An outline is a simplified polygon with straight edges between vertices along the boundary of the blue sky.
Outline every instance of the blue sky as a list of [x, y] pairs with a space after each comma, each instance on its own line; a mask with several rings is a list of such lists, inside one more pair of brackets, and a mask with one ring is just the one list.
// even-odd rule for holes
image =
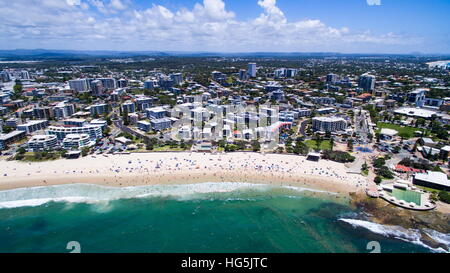
[[12, 1], [0, 0], [0, 49], [31, 48], [64, 49], [190, 51], [250, 52], [255, 51], [290, 52], [316, 52], [320, 51], [352, 53], [408, 53], [412, 52], [435, 53], [450, 53], [450, 33], [448, 19], [450, 12], [450, 0], [444, 0], [178, 0], [18, 0]]

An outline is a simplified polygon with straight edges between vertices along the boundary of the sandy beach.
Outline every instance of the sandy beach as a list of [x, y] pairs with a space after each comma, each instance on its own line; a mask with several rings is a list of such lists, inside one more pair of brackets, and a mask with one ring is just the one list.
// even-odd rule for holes
[[356, 174], [347, 173], [347, 169], [344, 164], [323, 160], [316, 162], [306, 160], [304, 156], [271, 154], [245, 153], [209, 154], [185, 152], [181, 153], [138, 153], [115, 155], [90, 155], [86, 157], [72, 160], [64, 159], [53, 161], [34, 163], [14, 161], [2, 161], [0, 175], [0, 190], [30, 187], [77, 183], [85, 183], [119, 187], [149, 185], [180, 184], [210, 182], [235, 182], [262, 183], [276, 185], [305, 187], [345, 194], [353, 192], [362, 192], [366, 186], [366, 177]]

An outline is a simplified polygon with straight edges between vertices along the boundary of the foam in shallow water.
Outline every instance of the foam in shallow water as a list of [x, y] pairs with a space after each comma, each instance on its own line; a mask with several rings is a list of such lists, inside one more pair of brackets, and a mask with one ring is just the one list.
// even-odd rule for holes
[[305, 188], [293, 187], [289, 186], [283, 187], [277, 187], [269, 185], [233, 182], [228, 182], [224, 183], [207, 183], [172, 185], [161, 185], [126, 187], [110, 187], [88, 184], [74, 184], [27, 188], [0, 191], [0, 208], [12, 208], [28, 206], [39, 206], [49, 202], [86, 203], [95, 203], [121, 199], [155, 197], [176, 197], [180, 199], [199, 198], [204, 194], [229, 192], [250, 190], [263, 192], [278, 188], [288, 191], [302, 192], [309, 191], [313, 192], [335, 194], [333, 193]]

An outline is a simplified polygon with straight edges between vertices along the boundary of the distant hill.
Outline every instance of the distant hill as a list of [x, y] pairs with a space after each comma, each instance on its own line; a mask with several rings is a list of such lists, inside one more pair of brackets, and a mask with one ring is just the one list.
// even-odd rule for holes
[[[13, 50], [0, 50], [0, 58], [4, 60], [9, 60], [52, 59], [97, 58], [121, 58], [142, 56], [157, 57], [171, 56], [190, 57], [248, 57], [255, 58], [286, 57], [354, 57], [407, 56], [412, 56], [412, 54], [348, 54], [332, 52], [313, 52], [309, 53], [305, 52], [249, 52], [245, 53], [205, 52], [192, 52], [170, 51], [166, 52], [156, 51], [119, 51], [97, 50], [60, 50], [38, 49], [15, 49]], [[431, 56], [439, 56], [439, 54], [434, 55], [428, 55]]]

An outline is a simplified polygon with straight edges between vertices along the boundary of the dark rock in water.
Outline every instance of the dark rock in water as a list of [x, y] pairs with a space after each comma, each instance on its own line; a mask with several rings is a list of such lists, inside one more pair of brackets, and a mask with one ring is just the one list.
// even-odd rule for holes
[[416, 211], [404, 209], [393, 205], [381, 199], [376, 199], [370, 198], [364, 195], [353, 195], [351, 204], [354, 208], [363, 210], [366, 213], [370, 215], [370, 220], [376, 223], [388, 225], [397, 225], [405, 228], [420, 229], [426, 228], [433, 229], [442, 233], [450, 233], [450, 215], [441, 213], [436, 211]]
[[443, 248], [441, 249], [447, 250], [448, 248], [446, 245], [436, 241], [425, 233], [423, 232], [421, 232], [421, 236], [420, 240], [425, 244], [430, 247], [434, 249]]
[[450, 215], [434, 211], [416, 211], [404, 209], [393, 205], [381, 199], [376, 199], [368, 197], [365, 195], [355, 195], [357, 194], [351, 196], [351, 205], [356, 209], [360, 210], [368, 215], [369, 221], [383, 225], [400, 226], [407, 229], [413, 229], [420, 230], [421, 236], [420, 240], [428, 246], [434, 249], [442, 248], [450, 251], [446, 245], [435, 240], [425, 233], [423, 229], [431, 229], [446, 234], [450, 233]]

